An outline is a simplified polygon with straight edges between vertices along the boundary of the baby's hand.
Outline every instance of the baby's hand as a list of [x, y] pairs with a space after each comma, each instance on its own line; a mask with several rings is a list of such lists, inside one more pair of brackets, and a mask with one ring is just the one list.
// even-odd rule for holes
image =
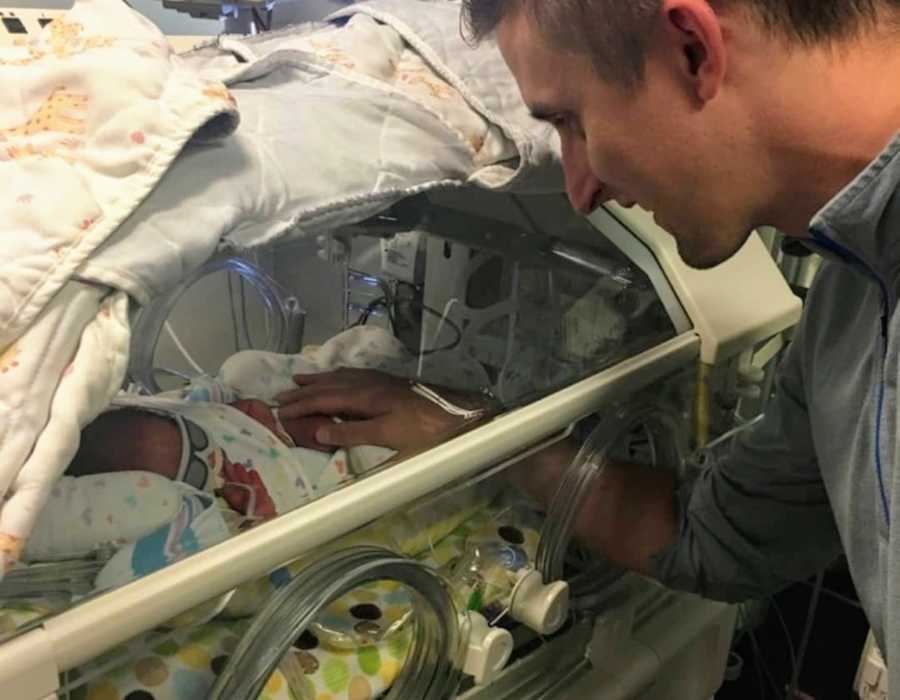
[[[221, 491], [223, 497], [230, 507], [242, 514], [267, 519], [275, 517], [277, 513], [274, 505], [257, 471], [248, 469], [242, 464], [232, 464], [226, 460], [223, 470], [225, 484]], [[251, 491], [254, 496], [252, 506], [252, 512], [248, 512], [251, 505]]]

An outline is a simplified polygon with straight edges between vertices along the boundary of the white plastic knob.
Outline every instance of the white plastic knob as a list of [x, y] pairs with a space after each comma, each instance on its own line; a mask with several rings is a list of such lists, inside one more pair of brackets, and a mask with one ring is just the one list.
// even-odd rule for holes
[[467, 613], [470, 627], [468, 647], [463, 671], [473, 677], [475, 683], [479, 685], [487, 684], [493, 681], [505, 667], [512, 653], [514, 646], [513, 638], [510, 632], [501, 628], [491, 628], [485, 618], [479, 613], [471, 611]]
[[738, 370], [739, 377], [744, 383], [751, 384], [760, 384], [765, 378], [765, 371], [762, 369], [751, 365]]
[[758, 385], [753, 384], [739, 387], [736, 392], [740, 397], [751, 400], [759, 399], [762, 394], [762, 388]]
[[544, 585], [540, 572], [532, 570], [527, 572], [517, 585], [514, 598], [511, 604], [512, 617], [542, 635], [550, 635], [559, 630], [567, 620], [569, 609], [569, 585], [561, 580]]

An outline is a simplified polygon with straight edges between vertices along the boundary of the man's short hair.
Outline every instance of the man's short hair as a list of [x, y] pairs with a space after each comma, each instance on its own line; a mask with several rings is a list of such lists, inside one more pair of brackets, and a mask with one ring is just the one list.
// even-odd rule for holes
[[[659, 16], [662, 0], [463, 0], [463, 25], [469, 39], [479, 41], [494, 31], [503, 19], [512, 12], [520, 9], [527, 11], [551, 46], [590, 54], [595, 70], [603, 77], [628, 87], [642, 81], [650, 29]], [[900, 11], [900, 0], [709, 0], [712, 6], [744, 6], [755, 15], [766, 29], [791, 42], [810, 45], [846, 38], [876, 24], [880, 8], [889, 9], [895, 13]]]

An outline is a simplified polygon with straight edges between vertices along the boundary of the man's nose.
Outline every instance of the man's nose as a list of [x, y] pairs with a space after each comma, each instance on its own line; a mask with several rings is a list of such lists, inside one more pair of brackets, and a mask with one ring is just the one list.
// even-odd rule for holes
[[563, 149], [563, 164], [567, 194], [571, 204], [575, 210], [585, 216], [591, 213], [602, 201], [603, 183], [592, 173], [583, 146], [580, 150], [570, 146]]

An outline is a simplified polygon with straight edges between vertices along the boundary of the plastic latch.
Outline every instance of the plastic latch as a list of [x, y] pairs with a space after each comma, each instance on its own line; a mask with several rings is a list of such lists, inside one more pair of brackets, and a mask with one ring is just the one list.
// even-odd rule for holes
[[884, 660], [870, 633], [861, 661], [855, 689], [861, 700], [887, 700], [889, 694], [888, 677]]
[[500, 628], [491, 628], [486, 619], [479, 613], [470, 610], [467, 614], [470, 629], [468, 647], [464, 664], [464, 672], [473, 677], [476, 684], [483, 685], [492, 682], [506, 666], [514, 648], [514, 641], [510, 631]]
[[561, 628], [567, 619], [569, 611], [569, 584], [561, 580], [544, 585], [540, 572], [531, 569], [522, 578], [517, 585], [511, 608], [512, 617], [542, 635], [551, 635]]

